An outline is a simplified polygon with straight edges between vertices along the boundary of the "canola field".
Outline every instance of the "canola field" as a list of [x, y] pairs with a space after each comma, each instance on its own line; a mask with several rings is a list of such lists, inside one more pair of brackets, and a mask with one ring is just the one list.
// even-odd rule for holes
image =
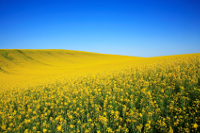
[[192, 132], [197, 133], [200, 131], [200, 54], [194, 54], [158, 57], [146, 58], [112, 55], [99, 54], [86, 52], [63, 50], [0, 50], [0, 132], [13, 133], [19, 132], [32, 133], [58, 133], [62, 132], [71, 133], [162, 133]]

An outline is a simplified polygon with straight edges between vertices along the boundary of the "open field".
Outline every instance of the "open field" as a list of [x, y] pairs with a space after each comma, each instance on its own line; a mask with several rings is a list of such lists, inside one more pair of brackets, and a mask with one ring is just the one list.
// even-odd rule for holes
[[158, 57], [147, 58], [99, 54], [86, 52], [63, 50], [0, 50], [0, 132], [58, 132], [79, 132], [83, 133], [88, 132], [100, 133], [107, 132], [131, 132], [136, 133], [145, 132], [149, 133], [160, 132], [164, 133], [181, 132], [200, 132], [200, 54], [194, 54]]
[[[1, 66], [0, 72], [2, 76], [0, 78], [0, 82], [3, 88], [21, 88], [29, 86], [34, 86], [39, 84], [43, 85], [44, 84], [62, 80], [76, 78], [82, 76], [93, 75], [97, 73], [101, 73], [105, 71], [117, 70], [122, 68], [134, 60], [140, 58], [132, 57], [127, 57], [112, 55], [107, 55], [85, 52], [74, 51], [64, 50], [0, 50], [0, 68]], [[12, 81], [12, 84], [9, 82]]]

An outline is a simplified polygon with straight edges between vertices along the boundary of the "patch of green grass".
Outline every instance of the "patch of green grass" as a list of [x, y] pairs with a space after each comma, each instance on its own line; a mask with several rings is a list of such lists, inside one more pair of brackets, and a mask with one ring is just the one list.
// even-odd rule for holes
[[7, 73], [7, 72], [0, 67], [0, 72], [2, 72]]
[[33, 58], [31, 58], [31, 57], [27, 55], [23, 52], [20, 50], [16, 50], [16, 51], [25, 56], [26, 59], [30, 59], [33, 60]]
[[1, 55], [8, 60], [12, 60], [10, 61], [14, 60], [14, 58], [10, 56], [9, 56], [8, 52], [7, 52], [3, 50], [1, 50], [0, 52], [0, 56]]

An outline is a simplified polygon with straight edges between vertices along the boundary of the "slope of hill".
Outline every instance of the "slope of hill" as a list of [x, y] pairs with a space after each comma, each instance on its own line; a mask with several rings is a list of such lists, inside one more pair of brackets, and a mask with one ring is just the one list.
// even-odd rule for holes
[[160, 57], [146, 58], [126, 56], [114, 55], [102, 54], [87, 52], [67, 50], [29, 50], [13, 49], [8, 50], [0, 50], [0, 88], [27, 88], [27, 87], [59, 82], [63, 80], [76, 78], [81, 76], [85, 76], [99, 74], [104, 74], [120, 70], [127, 69], [129, 66], [133, 67], [140, 66], [144, 66], [149, 64], [153, 64], [157, 62], [161, 63], [166, 61], [170, 59], [171, 60], [188, 56], [190, 55], [186, 55], [166, 56]]
[[200, 54], [179, 55], [158, 57], [146, 58], [99, 54], [93, 53], [63, 50], [0, 50], [0, 63], [1, 67], [0, 78], [0, 132], [73, 132], [140, 132], [161, 132], [165, 133], [170, 132], [195, 132], [200, 131], [199, 123], [200, 123], [199, 115], [200, 105]]
[[22, 50], [15, 49], [11, 50], [0, 50], [0, 72], [1, 76], [0, 78], [1, 86], [5, 86], [3, 88], [12, 87], [10, 88], [17, 87], [24, 87], [32, 85], [47, 83], [51, 83], [62, 79], [71, 78], [79, 76], [82, 76], [90, 74], [100, 73], [106, 71], [110, 71], [122, 68], [134, 60], [140, 59], [142, 58], [136, 57], [123, 56], [115, 55], [111, 55], [101, 54], [86, 52], [77, 51], [63, 50]]

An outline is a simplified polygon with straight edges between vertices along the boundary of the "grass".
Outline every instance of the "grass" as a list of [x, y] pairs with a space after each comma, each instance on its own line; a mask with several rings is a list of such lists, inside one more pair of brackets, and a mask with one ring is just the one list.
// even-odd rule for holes
[[5, 59], [10, 60], [12, 61], [14, 58], [8, 55], [10, 54], [6, 51], [5, 50], [1, 50], [0, 53], [0, 55], [4, 57]]
[[[91, 132], [97, 133], [104, 132], [130, 132], [137, 133], [146, 132], [150, 133], [159, 132], [165, 133], [180, 132], [196, 132], [200, 131], [200, 105], [200, 61], [199, 54], [146, 58], [128, 57], [124, 56], [106, 55], [73, 51], [51, 50], [32, 51], [25, 50], [22, 52], [34, 59], [29, 61], [23, 59], [21, 55], [17, 56], [17, 52], [9, 51], [11, 55], [16, 53], [15, 60], [19, 62], [14, 70], [11, 66], [8, 70], [15, 74], [8, 74], [0, 73], [7, 77], [7, 81], [20, 76], [20, 80], [26, 82], [14, 87], [16, 89], [12, 89], [11, 82], [1, 86], [0, 99], [0, 132], [50, 132], [54, 133], [65, 132], [78, 132], [82, 133]], [[40, 63], [32, 61], [35, 60], [50, 64], [52, 66], [46, 66]], [[54, 75], [54, 78], [44, 79], [50, 75]], [[25, 80], [25, 78], [29, 78], [34, 75], [33, 79]], [[33, 70], [23, 72], [24, 69]], [[42, 78], [47, 81], [41, 83]], [[34, 78], [33, 84], [30, 83]], [[8, 60], [5, 60], [9, 64]]]

